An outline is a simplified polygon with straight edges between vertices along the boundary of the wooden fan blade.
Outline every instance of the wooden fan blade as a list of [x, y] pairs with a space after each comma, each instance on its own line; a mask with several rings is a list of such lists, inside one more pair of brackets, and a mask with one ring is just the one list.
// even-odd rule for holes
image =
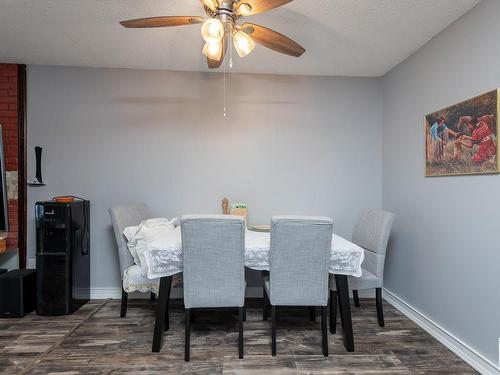
[[223, 45], [222, 54], [220, 60], [214, 60], [207, 57], [207, 64], [210, 70], [211, 69], [215, 69], [219, 68], [222, 64], [224, 60], [227, 50], [227, 46], [228, 44], [225, 37], [222, 40]]
[[300, 57], [305, 51], [305, 49], [297, 43], [289, 38], [277, 32], [262, 26], [250, 23], [244, 23], [240, 28], [246, 33], [256, 42], [277, 52], [296, 57]]
[[127, 28], [143, 28], [166, 27], [179, 26], [195, 24], [201, 23], [204, 21], [203, 17], [195, 16], [161, 16], [159, 17], [155, 17], [135, 19], [123, 21], [120, 22], [121, 25]]
[[251, 6], [251, 10], [249, 13], [245, 12], [245, 13], [237, 11], [237, 15], [248, 16], [264, 12], [281, 6], [291, 2], [292, 0], [241, 0], [239, 4], [240, 5], [245, 3]]

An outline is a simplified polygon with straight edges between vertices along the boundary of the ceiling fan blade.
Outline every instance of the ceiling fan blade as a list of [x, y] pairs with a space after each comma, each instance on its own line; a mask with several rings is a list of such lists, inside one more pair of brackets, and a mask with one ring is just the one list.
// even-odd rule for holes
[[[238, 6], [241, 7], [241, 11], [239, 7], [237, 11], [237, 14], [243, 16], [248, 16], [264, 12], [281, 6], [291, 2], [292, 0], [240, 0]], [[251, 11], [246, 11], [244, 7], [240, 6], [245, 3], [251, 6]]]
[[135, 19], [128, 20], [119, 22], [121, 25], [127, 28], [143, 28], [166, 27], [179, 26], [195, 24], [201, 23], [205, 20], [203, 17], [195, 16], [161, 16], [159, 17], [154, 17]]
[[224, 60], [227, 50], [228, 44], [225, 37], [224, 39], [223, 37], [222, 42], [223, 43], [222, 54], [220, 60], [214, 60], [207, 57], [207, 64], [210, 70], [211, 69], [215, 69], [219, 68], [222, 64]]
[[251, 23], [244, 23], [240, 28], [252, 38], [256, 42], [277, 52], [296, 57], [300, 57], [305, 51], [305, 49], [297, 43], [289, 38], [277, 32], [262, 26]]

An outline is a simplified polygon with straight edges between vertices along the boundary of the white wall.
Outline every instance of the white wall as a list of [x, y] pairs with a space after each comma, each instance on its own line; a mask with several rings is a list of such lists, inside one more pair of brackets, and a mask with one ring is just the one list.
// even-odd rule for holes
[[[382, 129], [382, 100], [380, 80], [374, 79], [259, 75], [231, 75], [228, 84], [228, 116], [223, 118], [223, 77], [219, 74], [94, 69], [38, 66], [28, 66], [28, 150], [37, 145], [43, 146], [43, 172], [47, 187], [28, 187], [28, 208], [36, 201], [63, 194], [75, 194], [91, 199], [91, 281], [93, 288], [119, 288], [119, 271], [107, 209], [112, 205], [133, 202], [148, 202], [156, 215], [170, 217], [187, 213], [220, 212], [220, 201], [224, 197], [249, 203], [251, 223], [269, 222], [271, 215], [292, 213], [329, 215], [335, 219], [335, 232], [349, 237], [356, 217], [363, 207], [381, 207]], [[33, 210], [29, 209], [28, 245], [30, 257], [34, 252]], [[33, 171], [34, 159], [29, 154], [29, 169]]]
[[424, 178], [424, 159], [423, 118], [426, 114], [500, 86], [500, 50], [497, 45], [500, 38], [500, 1], [491, 0], [483, 2], [435, 38], [384, 78], [383, 179], [383, 207], [397, 214], [386, 266], [386, 287], [411, 305], [483, 355], [494, 364], [498, 364], [498, 342], [500, 335], [500, 248], [498, 232], [500, 221], [500, 175], [480, 176]]

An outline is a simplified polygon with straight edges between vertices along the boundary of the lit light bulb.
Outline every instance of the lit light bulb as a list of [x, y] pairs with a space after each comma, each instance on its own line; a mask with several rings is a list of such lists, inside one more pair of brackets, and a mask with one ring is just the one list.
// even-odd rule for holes
[[233, 35], [234, 45], [234, 46], [237, 52], [240, 57], [244, 57], [254, 50], [255, 46], [255, 42], [244, 32], [242, 31], [238, 31]]
[[203, 50], [203, 54], [209, 58], [216, 61], [220, 61], [222, 54], [222, 44], [223, 43], [220, 42], [216, 43], [206, 43], [204, 46]]
[[247, 16], [251, 14], [252, 10], [252, 8], [250, 4], [246, 3], [242, 3], [238, 8], [238, 14], [243, 16]]
[[224, 35], [224, 27], [221, 21], [218, 19], [211, 18], [211, 19], [206, 20], [201, 29], [201, 33], [204, 39], [207, 43], [212, 44], [219, 43], [222, 39]]

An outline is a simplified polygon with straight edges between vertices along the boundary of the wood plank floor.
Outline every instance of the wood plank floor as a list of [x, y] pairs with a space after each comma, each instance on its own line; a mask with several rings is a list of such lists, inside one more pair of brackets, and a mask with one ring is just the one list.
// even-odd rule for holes
[[183, 309], [172, 309], [170, 330], [165, 333], [162, 352], [150, 353], [154, 318], [154, 305], [146, 300], [130, 300], [126, 319], [119, 318], [119, 300], [93, 301], [71, 316], [55, 317], [42, 317], [31, 314], [23, 319], [0, 319], [0, 374], [62, 374], [67, 375], [90, 374], [322, 374], [476, 374], [473, 369], [390, 305], [385, 303], [386, 328], [377, 327], [374, 300], [363, 299], [360, 308], [352, 308], [356, 353], [347, 353], [343, 346], [340, 326], [336, 335], [329, 335], [329, 358], [321, 356], [320, 318], [315, 322], [310, 322], [308, 309], [278, 311], [277, 358], [270, 355], [270, 322], [263, 322], [259, 308], [249, 308], [245, 325], [245, 359], [238, 360], [237, 337], [237, 315], [231, 312], [211, 311], [199, 313], [192, 327], [191, 363], [183, 362], [184, 339]]

